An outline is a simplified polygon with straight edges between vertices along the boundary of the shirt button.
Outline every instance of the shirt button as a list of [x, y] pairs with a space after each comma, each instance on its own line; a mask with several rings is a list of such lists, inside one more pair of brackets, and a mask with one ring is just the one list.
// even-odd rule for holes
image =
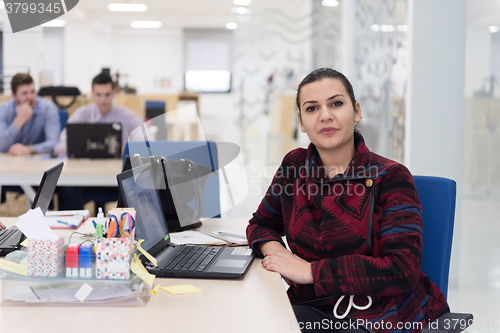
[[365, 180], [365, 183], [366, 187], [372, 187], [373, 183], [373, 180], [369, 178]]

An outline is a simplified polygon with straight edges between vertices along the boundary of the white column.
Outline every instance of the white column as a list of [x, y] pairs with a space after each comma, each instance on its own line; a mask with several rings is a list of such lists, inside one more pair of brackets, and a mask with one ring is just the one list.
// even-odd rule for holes
[[355, 20], [356, 2], [351, 0], [349, 1], [343, 1], [341, 7], [341, 51], [341, 56], [342, 64], [340, 70], [354, 85], [355, 77], [355, 51], [356, 33], [355, 29], [356, 25], [354, 24]]
[[405, 163], [414, 175], [440, 176], [454, 179], [458, 185], [454, 238], [450, 277], [450, 285], [456, 284], [458, 275], [458, 259], [460, 228], [460, 209], [462, 168], [464, 96], [466, 19], [467, 0], [409, 0], [410, 58], [410, 66], [405, 127], [406, 131], [405, 154]]
[[92, 73], [91, 62], [92, 56], [91, 52], [96, 50], [92, 50], [92, 33], [91, 24], [85, 20], [80, 20], [74, 19], [72, 20], [68, 20], [64, 33], [64, 81], [66, 86], [75, 86], [79, 88], [82, 93], [90, 93], [91, 89], [91, 79], [99, 73]]

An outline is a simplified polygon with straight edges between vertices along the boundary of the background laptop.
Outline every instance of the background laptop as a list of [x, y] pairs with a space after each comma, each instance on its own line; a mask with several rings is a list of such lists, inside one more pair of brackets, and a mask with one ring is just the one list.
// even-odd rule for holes
[[82, 123], [69, 123], [66, 125], [67, 133], [67, 155], [71, 158], [120, 158], [122, 153], [122, 127], [121, 123], [113, 123], [100, 124]]
[[117, 175], [118, 185], [127, 207], [132, 207], [136, 209], [136, 238], [146, 240], [142, 243], [142, 247], [157, 259], [158, 267], [153, 266], [149, 261], [145, 263], [146, 270], [157, 276], [168, 277], [215, 278], [238, 278], [244, 276], [253, 258], [252, 250], [245, 248], [213, 247], [176, 245], [171, 244], [167, 226], [158, 197], [158, 193], [154, 186], [154, 181], [150, 163], [129, 170]]
[[[37, 191], [31, 208], [34, 209], [40, 207], [44, 215], [48, 209], [50, 202], [52, 198], [60, 175], [63, 167], [63, 161], [57, 165], [44, 172], [43, 176]], [[12, 251], [20, 249], [20, 245], [26, 237], [24, 235], [18, 228], [8, 228], [0, 231], [0, 256], [4, 256]]]

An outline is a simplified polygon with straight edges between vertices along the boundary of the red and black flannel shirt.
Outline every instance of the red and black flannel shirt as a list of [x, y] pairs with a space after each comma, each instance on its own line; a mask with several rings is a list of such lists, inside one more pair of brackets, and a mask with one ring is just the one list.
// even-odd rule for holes
[[[420, 269], [422, 247], [422, 222], [421, 207], [412, 176], [405, 166], [368, 151], [361, 134], [355, 133], [355, 153], [347, 170], [331, 179], [327, 177], [319, 155], [314, 145], [310, 144], [308, 149], [298, 148], [287, 154], [275, 175], [265, 196], [249, 223], [247, 234], [250, 247], [259, 254], [256, 243], [275, 240], [283, 243], [281, 236], [285, 236], [291, 251], [312, 264], [313, 284], [293, 286], [287, 290], [292, 303], [333, 296], [334, 298], [311, 305], [334, 305], [340, 295], [355, 295], [354, 301], [358, 305], [366, 305], [368, 294], [373, 300], [372, 306], [365, 311], [351, 309], [350, 316], [372, 322], [393, 322], [392, 328], [380, 332], [403, 331], [396, 329], [397, 322], [430, 322], [449, 310], [445, 297], [436, 285]], [[371, 196], [373, 196], [372, 245], [369, 250], [367, 239]], [[346, 310], [348, 300], [344, 299], [339, 308], [342, 312]]]

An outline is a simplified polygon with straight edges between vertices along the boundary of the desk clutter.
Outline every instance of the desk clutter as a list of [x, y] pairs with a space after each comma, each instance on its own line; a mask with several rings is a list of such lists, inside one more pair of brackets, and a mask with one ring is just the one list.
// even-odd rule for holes
[[23, 302], [37, 304], [42, 302], [71, 303], [101, 303], [123, 305], [121, 301], [131, 301], [132, 305], [144, 305], [149, 299], [155, 276], [143, 274], [145, 270], [140, 260], [132, 260], [133, 251], [146, 252], [139, 245], [134, 250], [135, 218], [135, 210], [130, 208], [116, 208], [108, 211], [106, 218], [101, 208], [94, 224], [96, 231], [93, 236], [75, 237], [73, 232], [68, 241], [57, 236], [46, 222], [41, 211], [38, 207], [19, 217], [16, 225], [28, 238], [22, 243], [25, 247], [21, 250], [10, 253], [0, 262], [0, 278], [3, 278], [3, 302]]

